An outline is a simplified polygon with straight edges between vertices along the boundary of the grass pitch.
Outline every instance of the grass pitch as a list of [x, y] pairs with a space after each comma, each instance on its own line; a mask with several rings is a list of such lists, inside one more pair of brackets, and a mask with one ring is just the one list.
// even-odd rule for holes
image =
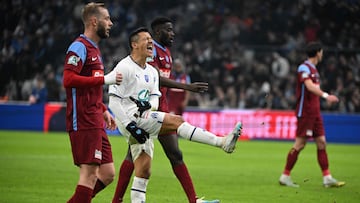
[[[222, 203], [241, 203], [252, 202], [256, 203], [301, 202], [348, 203], [360, 201], [360, 179], [359, 175], [360, 163], [360, 145], [350, 145], [328, 144], [328, 153], [332, 175], [337, 179], [346, 181], [346, 185], [342, 188], [323, 188], [321, 173], [316, 157], [316, 149], [314, 143], [309, 143], [302, 152], [292, 173], [293, 180], [300, 184], [301, 188], [290, 188], [279, 186], [278, 179], [283, 169], [287, 153], [293, 142], [255, 141], [240, 141], [235, 152], [231, 154], [226, 154], [221, 150], [208, 146], [180, 139], [180, 146], [183, 152], [184, 159], [191, 174], [198, 196], [204, 196], [208, 199], [220, 199]], [[78, 177], [78, 170], [73, 164], [69, 141], [66, 133], [45, 133], [40, 132], [0, 131], [0, 160], [1, 164], [0, 181], [0, 203], [65, 203], [73, 193]], [[152, 172], [147, 193], [147, 202], [154, 203], [186, 203], [187, 199], [179, 183], [173, 173], [169, 163], [158, 142], [156, 141]], [[123, 137], [111, 136], [110, 140], [113, 147], [113, 154], [117, 173], [121, 162], [125, 155], [127, 146]], [[96, 196], [93, 202], [98, 203], [111, 202], [116, 183], [114, 182]], [[129, 203], [129, 189], [125, 197]]]

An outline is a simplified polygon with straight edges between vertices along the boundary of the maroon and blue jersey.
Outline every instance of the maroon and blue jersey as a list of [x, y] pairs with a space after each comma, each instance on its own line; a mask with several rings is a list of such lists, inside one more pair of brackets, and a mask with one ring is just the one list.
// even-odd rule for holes
[[320, 86], [320, 77], [318, 72], [314, 64], [311, 63], [307, 60], [302, 64], [298, 67], [297, 74], [296, 98], [297, 99], [296, 110], [296, 116], [300, 118], [301, 117], [313, 117], [320, 116], [320, 97], [311, 92], [307, 89], [304, 83], [305, 80], [312, 80], [312, 82], [316, 85]]
[[[67, 131], [74, 131], [88, 129], [104, 128], [104, 119], [103, 115], [104, 109], [104, 105], [102, 100], [103, 96], [103, 89], [102, 85], [97, 84], [92, 86], [86, 85], [82, 86], [82, 85], [66, 88], [67, 103], [66, 118], [66, 127]], [[69, 70], [74, 72], [75, 74], [86, 77], [104, 77], [104, 68], [100, 51], [96, 43], [91, 40], [84, 35], [80, 35], [69, 47], [66, 54], [64, 70]]]
[[[169, 78], [171, 73], [172, 63], [172, 59], [170, 50], [166, 47], [164, 47], [158, 43], [159, 42], [154, 41], [153, 58], [153, 59], [154, 60], [147, 62], [153, 66], [158, 68], [160, 72], [160, 76], [167, 78]], [[169, 112], [168, 109], [168, 104], [167, 99], [166, 97], [168, 88], [163, 86], [160, 86], [160, 91], [162, 95], [160, 98], [159, 103], [159, 111], [165, 112]]]

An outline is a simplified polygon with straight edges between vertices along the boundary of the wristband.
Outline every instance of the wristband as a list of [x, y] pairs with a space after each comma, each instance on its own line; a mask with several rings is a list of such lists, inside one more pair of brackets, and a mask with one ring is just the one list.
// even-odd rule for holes
[[327, 99], [327, 98], [329, 95], [329, 94], [325, 92], [322, 94], [322, 98]]
[[110, 85], [112, 84], [116, 84], [116, 77], [111, 73], [110, 73], [104, 76], [104, 84]]

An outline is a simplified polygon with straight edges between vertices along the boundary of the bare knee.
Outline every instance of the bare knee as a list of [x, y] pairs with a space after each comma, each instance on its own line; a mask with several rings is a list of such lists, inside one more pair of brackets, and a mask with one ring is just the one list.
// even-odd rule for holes
[[148, 155], [144, 153], [143, 153], [134, 161], [135, 175], [137, 177], [142, 178], [149, 179], [151, 174], [151, 157]]
[[114, 164], [112, 163], [107, 163], [109, 164], [104, 164], [100, 166], [97, 178], [101, 180], [105, 185], [108, 185], [114, 180], [115, 176], [115, 171]]
[[107, 174], [105, 180], [102, 180], [102, 181], [105, 185], [109, 185], [112, 181], [113, 183], [113, 181], [115, 177], [115, 171], [111, 173], [109, 173]]
[[300, 152], [301, 151], [305, 148], [305, 144], [300, 144], [293, 147], [295, 148], [295, 149]]
[[304, 149], [307, 141], [306, 138], [302, 137], [296, 137], [295, 142], [293, 146], [293, 148], [300, 152], [300, 151]]
[[141, 178], [149, 179], [151, 175], [151, 171], [150, 167], [138, 167], [138, 169], [135, 165], [135, 176]]
[[315, 139], [316, 143], [318, 149], [322, 150], [326, 148], [326, 141], [324, 137], [322, 136], [323, 137], [319, 137]]
[[174, 131], [176, 131], [179, 126], [183, 123], [185, 122], [183, 118], [182, 117], [178, 115], [170, 114], [169, 113], [165, 115], [163, 122], [162, 127], [159, 134], [165, 134]]
[[96, 169], [97, 171], [97, 166], [93, 165], [88, 165], [84, 164], [80, 166], [80, 175], [78, 184], [84, 185], [89, 187], [93, 187], [95, 185], [97, 178]]

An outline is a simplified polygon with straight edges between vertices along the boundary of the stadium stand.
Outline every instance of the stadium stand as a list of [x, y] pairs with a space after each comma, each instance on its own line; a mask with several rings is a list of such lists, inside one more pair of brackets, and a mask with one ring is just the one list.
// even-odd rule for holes
[[[294, 103], [295, 72], [297, 65], [306, 58], [301, 49], [307, 42], [317, 40], [325, 45], [325, 57], [319, 68], [322, 79], [323, 89], [340, 96], [340, 104], [330, 107], [322, 103], [322, 110], [335, 112], [350, 113], [360, 112], [360, 21], [360, 1], [352, 0], [337, 1], [333, 0], [314, 1], [304, 0], [289, 1], [273, 0], [265, 1], [258, 0], [234, 1], [228, 0], [186, 1], [174, 0], [170, 1], [152, 0], [129, 0], [117, 1], [106, 0], [106, 4], [109, 9], [114, 24], [110, 38], [100, 44], [107, 72], [113, 68], [117, 61], [127, 54], [127, 34], [134, 28], [141, 25], [149, 26], [149, 22], [159, 14], [171, 17], [174, 21], [176, 37], [172, 50], [174, 58], [179, 58], [184, 61], [192, 81], [208, 81], [210, 86], [209, 92], [204, 94], [192, 94], [190, 104], [201, 108], [274, 109], [293, 109]], [[28, 101], [36, 79], [40, 77], [45, 79], [45, 87], [48, 91], [48, 101], [64, 101], [65, 97], [62, 85], [62, 67], [67, 45], [82, 31], [82, 23], [80, 19], [80, 8], [86, 1], [72, 0], [43, 1], [39, 0], [6, 0], [0, 6], [0, 25], [1, 29], [0, 50], [0, 101]]]

